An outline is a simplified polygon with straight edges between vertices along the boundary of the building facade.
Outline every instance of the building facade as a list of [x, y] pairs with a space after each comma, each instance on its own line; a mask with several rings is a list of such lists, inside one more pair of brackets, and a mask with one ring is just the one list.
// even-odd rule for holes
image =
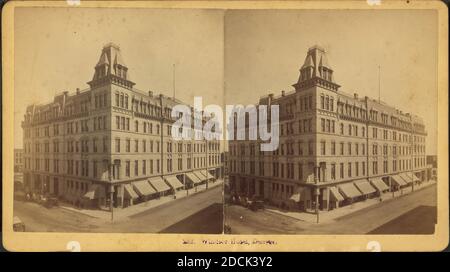
[[[412, 114], [403, 112], [383, 102], [367, 97], [360, 97], [342, 92], [333, 77], [333, 70], [328, 63], [326, 53], [321, 47], [315, 46], [309, 49], [298, 80], [293, 86], [296, 90], [275, 97], [272, 93], [260, 99], [257, 105], [279, 105], [279, 145], [277, 150], [272, 152], [263, 152], [259, 150], [261, 141], [239, 140], [230, 142], [229, 147], [230, 182], [235, 193], [250, 196], [257, 195], [277, 205], [300, 210], [318, 209], [328, 210], [391, 190], [396, 190], [423, 181], [427, 179], [425, 142], [427, 133], [422, 119]], [[252, 133], [250, 128], [246, 127], [246, 133]]]
[[[175, 141], [171, 135], [172, 125], [176, 119], [171, 116], [172, 109], [176, 104], [184, 104], [175, 98], [155, 94], [151, 91], [146, 92], [136, 89], [128, 74], [128, 66], [124, 63], [119, 46], [110, 43], [103, 48], [92, 79], [88, 82], [89, 88], [85, 90], [77, 89], [75, 93], [64, 92], [55, 96], [53, 102], [41, 105], [31, 105], [27, 107], [22, 127], [24, 131], [24, 186], [31, 192], [51, 194], [77, 205], [97, 207], [108, 206], [111, 198], [114, 205], [122, 207], [182, 189], [186, 189], [222, 176], [220, 157], [220, 142], [216, 140], [185, 140]], [[200, 133], [192, 129], [191, 133]]]
[[23, 171], [23, 149], [14, 149], [14, 172], [18, 173]]

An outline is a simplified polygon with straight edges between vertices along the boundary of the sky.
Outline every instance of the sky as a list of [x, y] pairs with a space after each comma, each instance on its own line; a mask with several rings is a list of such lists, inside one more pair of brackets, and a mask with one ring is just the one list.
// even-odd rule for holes
[[381, 100], [405, 112], [411, 112], [423, 118], [428, 132], [426, 154], [436, 154], [437, 104], [437, 12], [430, 10], [381, 10], [377, 11], [373, 10], [305, 10], [301, 11], [287, 10], [241, 10], [226, 12], [225, 35], [225, 98], [227, 104], [251, 104], [258, 103], [259, 98], [270, 93], [280, 95], [282, 90], [291, 91], [299, 76], [299, 70], [304, 62], [309, 47], [319, 45], [326, 50], [329, 64], [334, 71], [333, 75], [336, 83], [341, 85], [340, 91], [352, 94], [356, 93], [361, 97], [367, 96], [378, 99], [378, 68], [380, 64], [380, 94]]
[[15, 148], [22, 148], [22, 130], [20, 126], [27, 104], [51, 102], [55, 94], [64, 91], [74, 92], [76, 88], [85, 89], [92, 77], [103, 46], [112, 41], [120, 46], [123, 58], [129, 69], [129, 74], [138, 89], [173, 96], [173, 64], [175, 64], [176, 97], [192, 105], [194, 94], [203, 96], [203, 104], [244, 104], [257, 103], [259, 98], [271, 92], [277, 95], [283, 90], [292, 91], [291, 85], [296, 82], [309, 47], [319, 45], [327, 51], [328, 61], [334, 71], [334, 78], [344, 92], [378, 98], [378, 66], [381, 65], [381, 100], [406, 112], [412, 111], [423, 118], [428, 132], [427, 143], [427, 154], [436, 154], [437, 104], [437, 12], [430, 10], [339, 10], [215, 10], [175, 10], [68, 8], [17, 8], [15, 18]]

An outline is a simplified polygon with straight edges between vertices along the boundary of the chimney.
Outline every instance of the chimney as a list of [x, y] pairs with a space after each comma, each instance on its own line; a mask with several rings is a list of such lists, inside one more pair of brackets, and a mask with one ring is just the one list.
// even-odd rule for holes
[[274, 95], [275, 94], [271, 93], [268, 95], [268, 105], [270, 106], [272, 102]]
[[358, 94], [356, 93], [354, 93], [354, 98], [357, 99], [358, 99]]
[[153, 97], [153, 91], [148, 91], [148, 93], [149, 97]]
[[285, 91], [283, 89], [282, 91], [282, 95], [284, 98], [285, 94]]
[[78, 88], [76, 88], [76, 93], [77, 95], [80, 94], [80, 89]]

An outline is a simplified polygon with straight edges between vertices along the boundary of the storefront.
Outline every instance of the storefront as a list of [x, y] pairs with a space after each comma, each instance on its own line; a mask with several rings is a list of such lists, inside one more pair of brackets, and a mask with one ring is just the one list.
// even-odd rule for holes
[[142, 202], [146, 201], [153, 198], [157, 195], [157, 191], [149, 184], [147, 180], [141, 180], [132, 183], [132, 186], [135, 191], [138, 195], [139, 196], [137, 200], [137, 201]]
[[363, 196], [363, 195], [357, 188], [353, 183], [345, 183], [347, 184], [342, 184], [338, 185], [339, 192], [343, 195], [345, 199], [343, 202], [344, 205], [353, 203]]
[[402, 188], [407, 186], [407, 183], [398, 175], [395, 175], [391, 176], [391, 190], [393, 191], [397, 191], [401, 189]]
[[167, 185], [161, 177], [153, 177], [148, 180], [157, 193], [158, 197], [166, 195], [170, 192], [171, 188]]
[[376, 190], [366, 179], [362, 179], [364, 180], [358, 180], [354, 182], [354, 183], [357, 188], [362, 194], [364, 199], [366, 199], [374, 197], [377, 191]]
[[339, 192], [338, 188], [336, 187], [329, 187], [329, 200], [330, 200], [328, 208], [330, 210], [332, 210], [336, 208], [339, 208], [341, 204], [344, 200], [344, 198]]
[[375, 187], [377, 191], [379, 196], [380, 196], [384, 193], [388, 192], [389, 190], [389, 188], [384, 181], [380, 178], [374, 178], [369, 180], [372, 186]]
[[126, 184], [124, 185], [123, 186], [123, 202], [122, 207], [126, 207], [134, 205], [139, 196], [134, 190], [131, 184]]
[[183, 189], [184, 188], [184, 184], [178, 179], [176, 175], [169, 175], [167, 176], [163, 176], [164, 180], [168, 183], [172, 190], [171, 191], [172, 193], [176, 193], [175, 192]]
[[186, 176], [189, 182], [189, 184], [188, 188], [192, 188], [197, 186], [202, 183], [202, 180], [197, 177], [194, 173], [195, 172], [190, 172], [192, 173], [186, 173]]
[[102, 205], [104, 204], [106, 195], [105, 188], [106, 187], [99, 184], [91, 184], [89, 187], [87, 192], [82, 196], [81, 203], [80, 203], [82, 208], [89, 208], [94, 209], [98, 208]]

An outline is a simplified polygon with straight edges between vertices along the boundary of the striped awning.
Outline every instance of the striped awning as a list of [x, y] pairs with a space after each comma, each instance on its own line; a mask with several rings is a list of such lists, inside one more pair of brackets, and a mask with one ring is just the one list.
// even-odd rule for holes
[[353, 198], [358, 197], [362, 195], [360, 191], [357, 189], [353, 183], [346, 183], [348, 184], [344, 184], [338, 185], [338, 188], [345, 198]]
[[175, 188], [175, 190], [179, 188], [184, 187], [184, 186], [178, 179], [175, 175], [168, 175], [170, 176], [165, 176], [163, 177], [174, 190]]
[[410, 172], [409, 172], [405, 174], [407, 175], [407, 176], [411, 178], [414, 182], [420, 181], [420, 180], [414, 173]]
[[294, 190], [296, 191], [288, 198], [291, 200], [295, 202], [299, 202], [302, 198], [302, 194], [304, 194], [303, 191], [304, 193], [304, 188], [300, 187], [298, 187]]
[[124, 185], [124, 193], [125, 197], [130, 199], [134, 199], [138, 198], [138, 197], [137, 193], [136, 193], [131, 185], [132, 184], [128, 184]]
[[406, 175], [408, 174], [404, 173], [400, 173], [399, 176], [404, 180], [406, 184], [414, 182], [412, 181], [414, 180], [410, 177]]
[[164, 181], [161, 177], [153, 177], [149, 179], [149, 183], [155, 188], [157, 192], [163, 192], [167, 191], [171, 189]]
[[361, 180], [359, 180], [354, 182], [355, 186], [365, 195], [371, 194], [376, 192], [375, 188], [372, 187], [369, 182], [365, 179]]
[[97, 184], [91, 184], [89, 187], [88, 191], [82, 196], [85, 198], [87, 198], [91, 200], [95, 199], [104, 198], [106, 194], [105, 193], [105, 189], [104, 187]]
[[147, 180], [142, 180], [140, 181], [134, 182], [132, 183], [133, 187], [136, 191], [139, 196], [147, 196], [156, 193], [155, 189], [149, 184]]
[[203, 171], [198, 170], [193, 172], [194, 174], [195, 175], [196, 175], [201, 182], [207, 180], [207, 177], [201, 172]]
[[388, 190], [389, 190], [389, 188], [381, 178], [373, 178], [375, 179], [370, 179], [371, 184], [380, 192], [382, 192]]
[[186, 175], [189, 179], [191, 181], [195, 184], [200, 183], [203, 181], [201, 180], [192, 172], [193, 173], [186, 173]]
[[338, 188], [334, 187], [330, 187], [329, 190], [330, 188], [330, 198], [331, 196], [332, 200], [337, 201], [343, 201], [344, 199], [344, 198], [339, 192]]
[[398, 175], [392, 175], [391, 178], [394, 183], [399, 186], [404, 186], [408, 184]]

